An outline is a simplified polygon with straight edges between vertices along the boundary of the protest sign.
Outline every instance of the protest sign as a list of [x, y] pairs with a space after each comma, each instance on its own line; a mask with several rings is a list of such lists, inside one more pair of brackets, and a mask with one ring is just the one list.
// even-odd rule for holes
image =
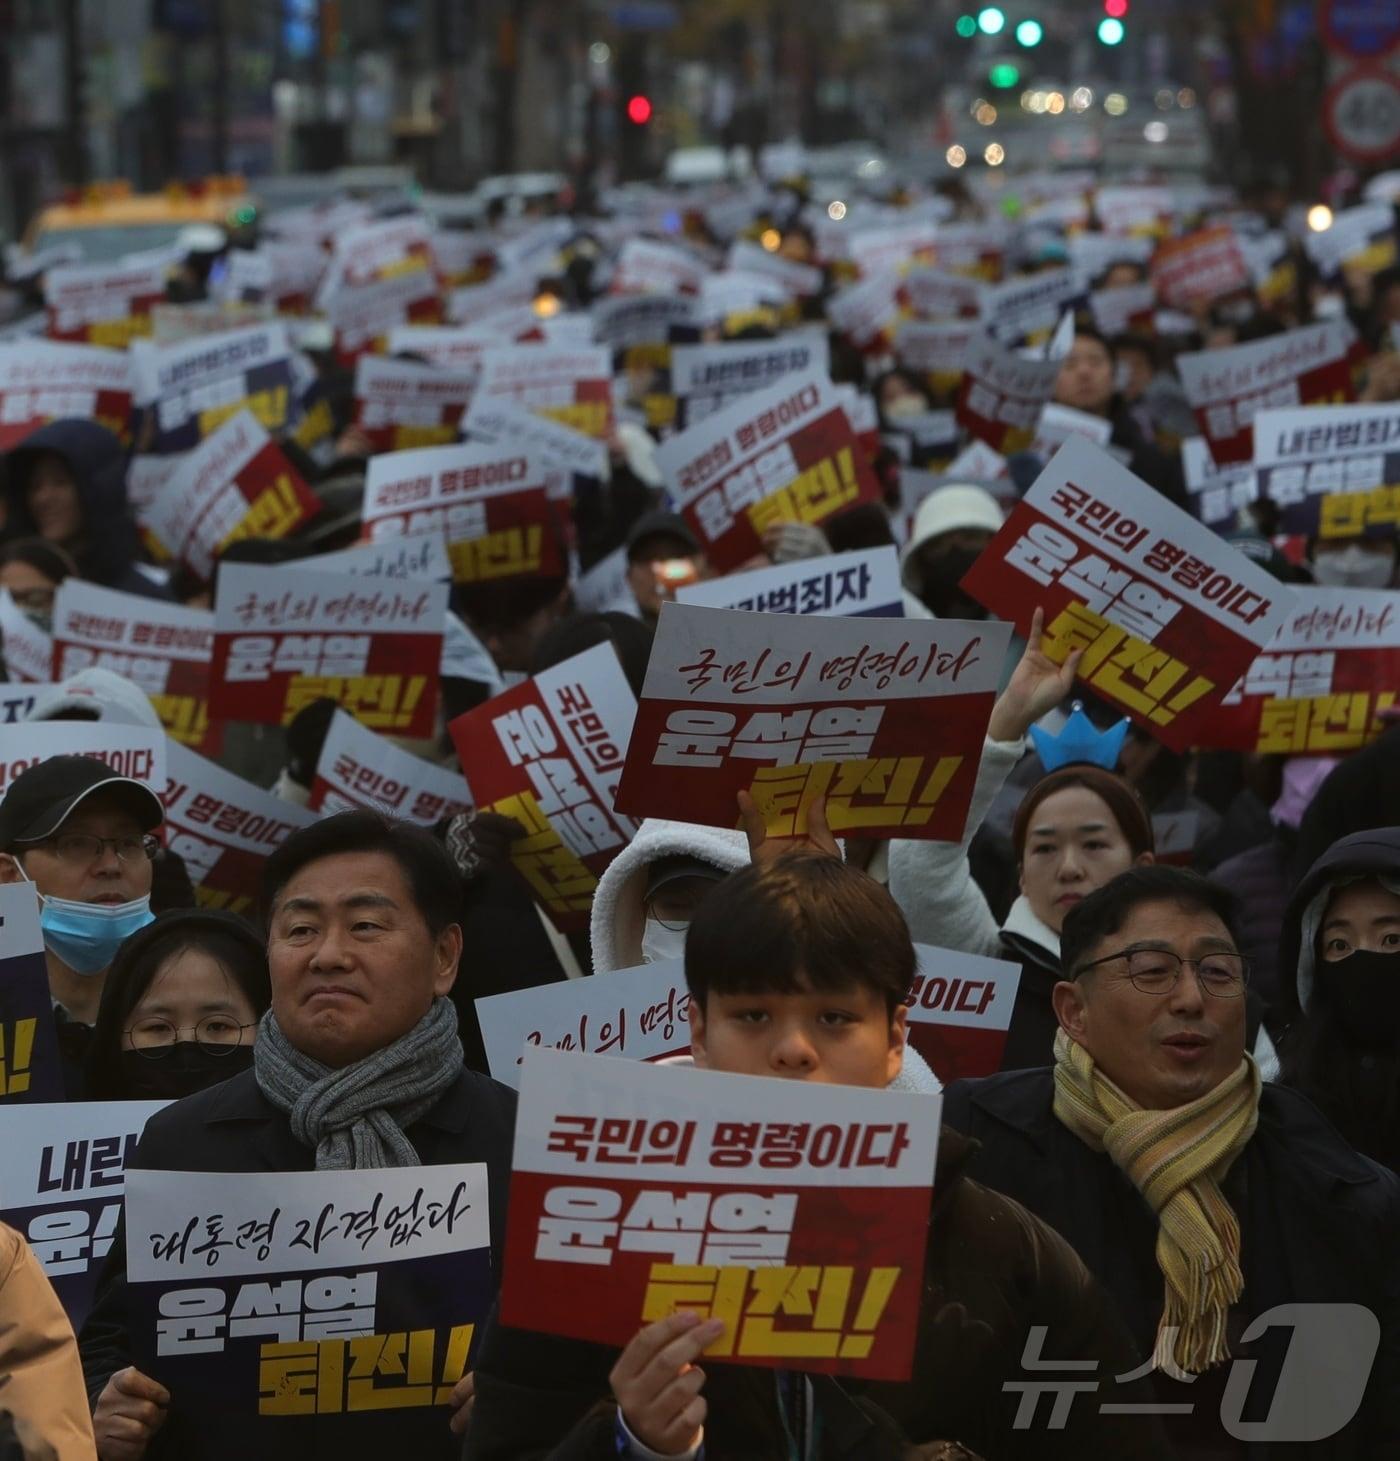
[[1241, 512], [1258, 498], [1258, 475], [1250, 462], [1217, 465], [1204, 438], [1197, 436], [1184, 439], [1181, 444], [1181, 457], [1186, 486], [1190, 495], [1192, 512], [1206, 525], [1217, 531], [1228, 532], [1239, 524]]
[[1065, 311], [1083, 302], [1086, 292], [1085, 280], [1076, 268], [1062, 268], [1039, 272], [1028, 277], [1017, 277], [987, 288], [981, 299], [981, 316], [985, 332], [1002, 343], [1013, 346], [1036, 342], [1055, 330]]
[[161, 456], [146, 454], [135, 454], [129, 460], [127, 470], [127, 503], [138, 524], [144, 523], [150, 508], [180, 466], [187, 454], [176, 454]]
[[283, 538], [319, 513], [322, 505], [250, 410], [242, 409], [185, 456], [147, 508], [142, 524], [171, 555], [206, 580], [212, 577], [214, 562], [229, 544], [247, 537]]
[[469, 328], [447, 325], [398, 325], [390, 330], [387, 343], [390, 355], [420, 357], [429, 364], [467, 379], [474, 385], [479, 376], [481, 355], [493, 342], [491, 338]]
[[924, 1253], [941, 1106], [940, 1097], [739, 1075], [531, 1048], [522, 1067], [501, 1302], [502, 1323], [622, 1348], [647, 1324], [682, 1308], [727, 1321], [725, 1331], [704, 1353], [729, 1362], [902, 1381], [910, 1374], [923, 1288]]
[[1364, 745], [1386, 729], [1380, 715], [1400, 703], [1400, 596], [1395, 591], [1298, 586], [1292, 606], [1282, 625], [1226, 696], [1202, 744], [1212, 747], [1282, 754], [1336, 755]]
[[981, 326], [974, 321], [961, 322], [908, 320], [901, 322], [894, 339], [894, 351], [899, 363], [907, 369], [927, 376], [933, 389], [940, 393], [952, 392], [962, 380], [968, 353], [981, 335]]
[[428, 269], [415, 269], [409, 272], [359, 283], [344, 283], [333, 291], [325, 306], [325, 313], [333, 329], [336, 353], [341, 365], [351, 365], [362, 352], [376, 348], [395, 327], [411, 323], [436, 324], [442, 321], [442, 308], [435, 275]]
[[456, 439], [459, 423], [473, 392], [477, 371], [450, 371], [428, 364], [363, 354], [356, 362], [354, 384], [354, 422], [369, 440], [373, 453], [446, 444]]
[[1086, 439], [1074, 436], [1054, 456], [961, 583], [976, 600], [1027, 634], [1035, 607], [1045, 608], [1044, 652], [1060, 663], [1076, 648], [1085, 650], [1078, 677], [1175, 751], [1208, 739], [1210, 721], [1223, 697], [1283, 621], [1293, 598], [1292, 591], [1211, 531], [1168, 502]]
[[833, 327], [849, 337], [852, 344], [867, 352], [876, 353], [894, 338], [902, 312], [898, 296], [902, 282], [895, 272], [882, 272], [865, 277], [834, 294], [827, 302], [827, 315]]
[[53, 1104], [0, 1107], [0, 1218], [24, 1237], [49, 1279], [74, 1329], [79, 1330], [91, 1307], [98, 1275], [111, 1245], [121, 1211], [125, 1168], [147, 1119], [167, 1103], [160, 1101], [64, 1102], [57, 1098]]
[[353, 574], [358, 577], [385, 578], [414, 582], [429, 579], [448, 581], [451, 576], [451, 565], [441, 533], [431, 531], [381, 539], [377, 542], [361, 543], [346, 549], [291, 561], [288, 565], [309, 571]]
[[307, 312], [326, 267], [327, 255], [315, 241], [270, 239], [255, 249], [231, 249], [226, 256], [226, 272], [220, 291], [223, 297], [247, 301], [266, 301], [272, 304], [280, 315], [300, 315]]
[[559, 479], [562, 490], [551, 485], [550, 496], [562, 500], [572, 497], [572, 475], [579, 475], [606, 481], [609, 474], [609, 451], [607, 443], [589, 436], [563, 422], [535, 414], [503, 400], [486, 401], [478, 398], [473, 401], [464, 423], [473, 438], [504, 443], [516, 452], [525, 452], [537, 457]]
[[942, 225], [938, 230], [934, 246], [930, 252], [930, 261], [942, 271], [990, 282], [1003, 277], [1009, 234], [1001, 219], [979, 222]]
[[475, 1006], [491, 1076], [515, 1089], [519, 1087], [521, 1064], [526, 1047], [543, 1047], [651, 1061], [690, 1054], [691, 1039], [688, 1018], [690, 1003], [681, 959], [673, 959], [576, 979], [566, 979], [476, 999]]
[[573, 590], [575, 605], [580, 613], [624, 612], [638, 618], [638, 605], [628, 581], [629, 566], [625, 546], [615, 550], [576, 577]]
[[509, 443], [472, 442], [450, 446], [384, 454], [369, 459], [362, 516], [364, 537], [374, 542], [429, 531], [444, 534], [456, 582], [475, 583], [510, 577], [562, 574], [564, 567], [563, 549], [550, 501], [548, 473], [542, 459]]
[[572, 427], [595, 439], [606, 440], [612, 428], [612, 365], [609, 351], [604, 347], [539, 345], [496, 346], [484, 353], [478, 391], [483, 404], [503, 401]]
[[214, 619], [213, 613], [105, 588], [71, 577], [59, 585], [54, 604], [54, 679], [61, 681], [92, 665], [111, 670], [136, 683], [149, 697], [167, 732], [176, 740], [214, 756], [222, 743], [222, 724], [210, 720], [208, 712], [209, 675]]
[[1393, 206], [1378, 201], [1336, 212], [1330, 226], [1319, 232], [1309, 230], [1301, 237], [1304, 248], [1323, 276], [1335, 276], [1345, 269], [1372, 274], [1393, 266], [1397, 260], [1396, 218]]
[[1176, 362], [1185, 393], [1217, 464], [1249, 460], [1253, 449], [1253, 420], [1262, 409], [1343, 402], [1351, 398], [1351, 378], [1348, 357], [1351, 327], [1340, 321], [1327, 321], [1220, 350], [1181, 354]]
[[1150, 268], [1151, 281], [1161, 302], [1167, 307], [1187, 311], [1252, 287], [1252, 276], [1233, 229], [1228, 226], [1212, 226], [1178, 238], [1164, 240], [1155, 251]]
[[706, 547], [710, 563], [720, 571], [730, 570], [760, 552], [762, 532], [771, 525], [791, 521], [817, 523], [859, 502], [878, 499], [880, 486], [829, 381], [812, 373], [783, 378], [766, 390], [746, 394], [710, 417], [661, 443], [655, 458], [675, 501]]
[[672, 337], [672, 332], [693, 325], [698, 301], [689, 296], [652, 295], [618, 295], [605, 298], [595, 304], [591, 310], [594, 341], [616, 352], [626, 352], [642, 346], [655, 346], [664, 349]]
[[493, 1296], [486, 1165], [475, 1163], [352, 1171], [224, 1173], [131, 1169], [125, 1177], [128, 1331], [135, 1366], [168, 1387], [182, 1412], [198, 1419], [210, 1456], [304, 1457], [326, 1447], [339, 1454], [434, 1455], [446, 1450], [450, 1393], [469, 1366], [474, 1337], [487, 1317]]
[[112, 431], [125, 443], [129, 442], [132, 400], [129, 357], [121, 351], [38, 339], [29, 342], [0, 344], [0, 452], [10, 450], [40, 426], [57, 419], [82, 419], [94, 421]]
[[983, 292], [986, 286], [978, 280], [931, 267], [919, 267], [910, 270], [900, 282], [899, 291], [901, 301], [918, 319], [929, 321], [964, 319], [969, 321], [976, 320], [981, 314]]
[[653, 293], [667, 295], [693, 295], [699, 292], [701, 280], [708, 271], [704, 263], [686, 248], [637, 237], [628, 237], [619, 252], [610, 283], [613, 293]]
[[457, 772], [421, 759], [366, 728], [343, 710], [335, 711], [315, 771], [307, 809], [326, 815], [355, 808], [370, 808], [429, 828], [471, 807], [471, 798], [464, 777]]
[[616, 806], [626, 813], [732, 827], [738, 822], [736, 793], [748, 789], [774, 836], [794, 835], [806, 827], [807, 805], [824, 795], [831, 830], [856, 836], [957, 839], [962, 831], [1011, 626], [953, 621], [820, 618], [703, 608], [663, 603]]
[[303, 707], [320, 698], [331, 698], [372, 729], [407, 737], [430, 737], [434, 726], [448, 584], [438, 582], [396, 585], [385, 578], [376, 584], [355, 575], [318, 572], [302, 576], [292, 588], [282, 567], [228, 563], [220, 570], [215, 607], [215, 639], [210, 698], [210, 714], [259, 723], [287, 725]]
[[26, 722], [7, 728], [0, 744], [0, 796], [17, 776], [55, 755], [88, 755], [108, 765], [113, 776], [126, 777], [145, 783], [158, 793], [165, 780], [168, 740], [162, 729], [104, 721], [65, 720]]
[[266, 323], [162, 346], [143, 341], [132, 342], [132, 370], [137, 404], [154, 415], [154, 427], [148, 439], [143, 439], [143, 450], [157, 455], [188, 451], [232, 417], [248, 409], [269, 434], [281, 433], [288, 423], [292, 402], [292, 372], [289, 341], [281, 323]]
[[32, 683], [48, 682], [52, 678], [53, 644], [51, 636], [28, 618], [15, 602], [8, 589], [0, 587], [0, 652], [3, 656], [6, 674], [10, 680]]
[[847, 255], [856, 265], [863, 277], [894, 271], [902, 271], [915, 261], [934, 262], [941, 234], [938, 222], [931, 218], [918, 218], [854, 230], [847, 235], [848, 245]]
[[1169, 224], [1174, 212], [1174, 203], [1171, 190], [1163, 185], [1125, 185], [1100, 186], [1096, 191], [1094, 209], [1106, 233], [1132, 236], [1159, 233]]
[[0, 682], [0, 726], [17, 724], [27, 719], [40, 694], [54, 690], [53, 684], [18, 681]]
[[1129, 332], [1152, 336], [1156, 299], [1155, 287], [1149, 282], [1094, 291], [1089, 296], [1089, 307], [1096, 327], [1101, 333], [1110, 337]]
[[322, 303], [339, 287], [402, 276], [416, 272], [432, 273], [435, 263], [431, 248], [431, 225], [424, 214], [407, 213], [391, 217], [362, 220], [337, 231], [331, 238], [332, 248], [320, 294]]
[[1048, 459], [1070, 436], [1081, 436], [1108, 450], [1113, 427], [1109, 419], [1052, 402], [1044, 407], [1038, 420], [1032, 450]]
[[925, 1059], [945, 1087], [953, 1080], [998, 1074], [1022, 972], [1019, 963], [920, 944], [915, 945], [917, 970], [907, 1004], [906, 1042]]
[[151, 334], [151, 308], [165, 298], [165, 281], [169, 260], [64, 265], [47, 270], [42, 286], [48, 315], [48, 332], [51, 338], [124, 349], [133, 338]]
[[531, 272], [502, 271], [483, 283], [455, 289], [448, 295], [447, 318], [459, 326], [475, 326], [500, 311], [531, 306], [537, 291], [537, 277]]
[[675, 594], [676, 602], [715, 608], [740, 609], [770, 613], [896, 617], [902, 615], [903, 607], [898, 555], [892, 546], [800, 560], [679, 587]]
[[1400, 526], [1400, 404], [1362, 404], [1259, 411], [1254, 423], [1254, 459], [1259, 495], [1279, 506], [1281, 532], [1329, 539], [1365, 536], [1392, 539]]
[[256, 905], [264, 861], [293, 831], [317, 821], [316, 815], [240, 778], [174, 741], [168, 743], [168, 777], [162, 779], [161, 799], [166, 811], [166, 845], [183, 859], [200, 905], [249, 914]]
[[636, 702], [610, 641], [555, 665], [451, 722], [449, 729], [478, 809], [516, 818], [527, 834], [510, 843], [511, 861], [558, 928], [565, 932], [586, 929], [597, 877], [635, 833], [636, 823], [614, 811], [616, 784], [631, 733]]
[[[39, 902], [32, 883], [20, 881], [0, 884], [0, 1105], [62, 1101], [66, 1095], [56, 1033], [43, 939], [39, 919]], [[10, 1202], [8, 1181], [5, 1186], [5, 1202]]]
[[769, 276], [794, 297], [808, 297], [821, 293], [824, 283], [823, 271], [815, 266], [786, 258], [748, 239], [736, 239], [731, 243], [726, 263], [731, 270]]
[[804, 333], [762, 341], [736, 341], [674, 347], [671, 352], [671, 389], [675, 396], [681, 399], [681, 425], [689, 426], [720, 409], [735, 397], [769, 387], [785, 377], [807, 373], [826, 378], [829, 365], [829, 348], [825, 335]]
[[973, 338], [968, 351], [962, 387], [957, 402], [958, 420], [970, 435], [1006, 456], [1029, 446], [1043, 409], [1050, 400], [1072, 336], [1073, 319], [1067, 315], [1046, 351], [1029, 357], [1011, 349], [985, 333]]

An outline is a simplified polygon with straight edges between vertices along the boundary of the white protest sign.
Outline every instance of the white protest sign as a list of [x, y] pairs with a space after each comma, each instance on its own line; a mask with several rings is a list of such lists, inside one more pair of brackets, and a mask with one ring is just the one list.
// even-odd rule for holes
[[326, 815], [343, 810], [369, 807], [428, 828], [471, 807], [471, 796], [462, 774], [433, 764], [405, 750], [367, 728], [343, 710], [336, 709], [318, 760], [308, 808]]
[[675, 596], [678, 603], [773, 613], [893, 617], [902, 614], [902, 596], [898, 555], [894, 547], [883, 547], [842, 554], [827, 555], [731, 575], [678, 588]]

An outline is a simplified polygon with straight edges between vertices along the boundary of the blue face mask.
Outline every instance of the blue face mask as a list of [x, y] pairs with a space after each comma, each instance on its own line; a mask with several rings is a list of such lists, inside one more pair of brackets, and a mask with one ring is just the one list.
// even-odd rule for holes
[[110, 965], [119, 947], [129, 936], [153, 921], [149, 895], [121, 904], [98, 904], [73, 901], [41, 895], [40, 923], [46, 947], [79, 975], [96, 976]]

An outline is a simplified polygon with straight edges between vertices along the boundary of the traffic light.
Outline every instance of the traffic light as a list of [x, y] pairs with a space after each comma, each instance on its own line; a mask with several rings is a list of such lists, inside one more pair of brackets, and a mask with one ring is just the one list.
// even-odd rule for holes
[[[1044, 35], [1043, 27], [1039, 21], [1032, 19], [1026, 19], [1019, 22], [1015, 29], [1015, 38], [1022, 47], [1029, 48], [1034, 47], [1040, 43]], [[1121, 0], [1115, 0], [1115, 3], [1121, 3]]]
[[989, 84], [994, 88], [1004, 90], [1013, 88], [1019, 84], [1020, 78], [1019, 68], [1013, 63], [1002, 61], [991, 66], [988, 75]]
[[1107, 16], [1099, 22], [1097, 33], [1099, 41], [1106, 46], [1116, 46], [1124, 39], [1125, 28], [1121, 20], [1113, 16]]
[[1103, 0], [1103, 8], [1106, 15], [1111, 18], [1121, 20], [1126, 16], [1129, 10], [1129, 0]]
[[626, 105], [626, 114], [630, 122], [638, 126], [643, 126], [651, 119], [653, 112], [653, 107], [649, 98], [643, 94], [634, 94], [629, 99]]
[[998, 35], [1004, 28], [1006, 21], [1005, 12], [996, 6], [986, 6], [977, 14], [977, 25], [984, 34], [991, 35]]
[[976, 35], [978, 28], [977, 18], [970, 14], [964, 14], [959, 16], [955, 24], [956, 34], [965, 39], [970, 39]]

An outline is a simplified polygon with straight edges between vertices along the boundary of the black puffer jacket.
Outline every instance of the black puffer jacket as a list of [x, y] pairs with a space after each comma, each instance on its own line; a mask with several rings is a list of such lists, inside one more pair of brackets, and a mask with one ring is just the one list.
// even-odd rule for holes
[[127, 454], [119, 439], [106, 428], [85, 419], [54, 420], [30, 435], [4, 459], [4, 489], [7, 507], [6, 537], [35, 536], [36, 529], [28, 508], [25, 489], [32, 463], [47, 452], [63, 457], [73, 475], [82, 508], [83, 526], [79, 538], [63, 545], [77, 561], [82, 578], [103, 586], [148, 597], [165, 597], [157, 585], [134, 567], [141, 555], [139, 533], [129, 509], [126, 484]]

